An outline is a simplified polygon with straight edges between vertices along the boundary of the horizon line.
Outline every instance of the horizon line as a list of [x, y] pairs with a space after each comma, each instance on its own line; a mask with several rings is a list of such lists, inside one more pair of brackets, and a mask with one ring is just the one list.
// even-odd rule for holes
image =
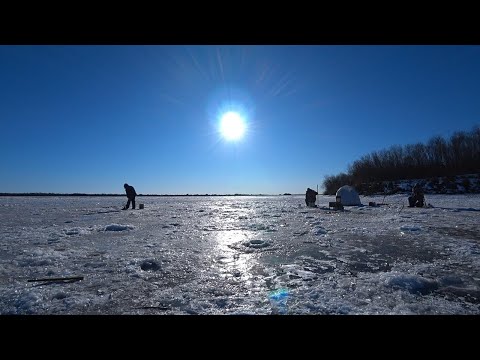
[[[20, 193], [0, 193], [0, 196], [126, 196], [125, 194], [105, 193], [62, 193], [40, 192], [24, 192]], [[193, 194], [187, 193], [185, 194], [137, 194], [137, 196], [280, 196], [303, 195], [303, 194], [282, 193], [284, 194], [264, 194], [260, 193], [252, 194], [243, 193], [225, 194], [215, 194], [217, 193], [209, 194], [208, 193], [202, 194]]]

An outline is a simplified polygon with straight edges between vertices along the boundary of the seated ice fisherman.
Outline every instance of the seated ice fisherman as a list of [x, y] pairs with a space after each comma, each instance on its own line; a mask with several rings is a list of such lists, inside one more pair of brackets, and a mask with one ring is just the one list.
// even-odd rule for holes
[[425, 202], [423, 189], [421, 185], [417, 182], [412, 189], [412, 195], [408, 197], [409, 205], [409, 207], [423, 207]]
[[307, 188], [305, 200], [307, 206], [311, 207], [315, 207], [316, 199], [316, 197], [318, 194], [319, 193], [314, 190], [309, 188]]

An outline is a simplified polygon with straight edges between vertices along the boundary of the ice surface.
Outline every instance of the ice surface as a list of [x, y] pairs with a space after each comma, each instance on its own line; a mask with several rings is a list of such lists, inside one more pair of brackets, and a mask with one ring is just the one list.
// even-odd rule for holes
[[[434, 208], [407, 208], [407, 195], [360, 197], [362, 203], [376, 202], [379, 206], [351, 206], [337, 212], [327, 206], [335, 197], [317, 196], [318, 208], [305, 208], [304, 196], [141, 197], [146, 209], [121, 211], [125, 199], [116, 197], [0, 197], [0, 314], [324, 314], [480, 314], [480, 195], [427, 195], [427, 200]], [[44, 281], [28, 282], [29, 279], [69, 277], [84, 276], [80, 281]]]

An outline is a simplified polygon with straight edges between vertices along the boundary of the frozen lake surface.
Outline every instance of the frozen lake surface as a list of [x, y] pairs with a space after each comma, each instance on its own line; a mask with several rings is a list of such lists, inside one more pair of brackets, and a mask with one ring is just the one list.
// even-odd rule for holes
[[[480, 314], [480, 195], [427, 195], [426, 201], [434, 208], [407, 208], [407, 195], [360, 197], [364, 206], [345, 207], [344, 211], [329, 210], [328, 203], [335, 197], [317, 196], [318, 208], [305, 208], [304, 196], [137, 197], [137, 204], [144, 203], [145, 209], [120, 211], [127, 199], [120, 197], [0, 197], [0, 314], [259, 314]], [[81, 281], [27, 281], [35, 278], [84, 277]], [[376, 202], [380, 206], [368, 206], [369, 202]]]

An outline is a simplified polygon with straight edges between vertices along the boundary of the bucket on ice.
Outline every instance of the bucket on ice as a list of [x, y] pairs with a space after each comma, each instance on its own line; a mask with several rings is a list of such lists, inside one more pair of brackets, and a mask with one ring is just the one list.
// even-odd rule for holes
[[139, 205], [139, 209], [144, 209], [144, 204], [142, 203], [140, 204]]

